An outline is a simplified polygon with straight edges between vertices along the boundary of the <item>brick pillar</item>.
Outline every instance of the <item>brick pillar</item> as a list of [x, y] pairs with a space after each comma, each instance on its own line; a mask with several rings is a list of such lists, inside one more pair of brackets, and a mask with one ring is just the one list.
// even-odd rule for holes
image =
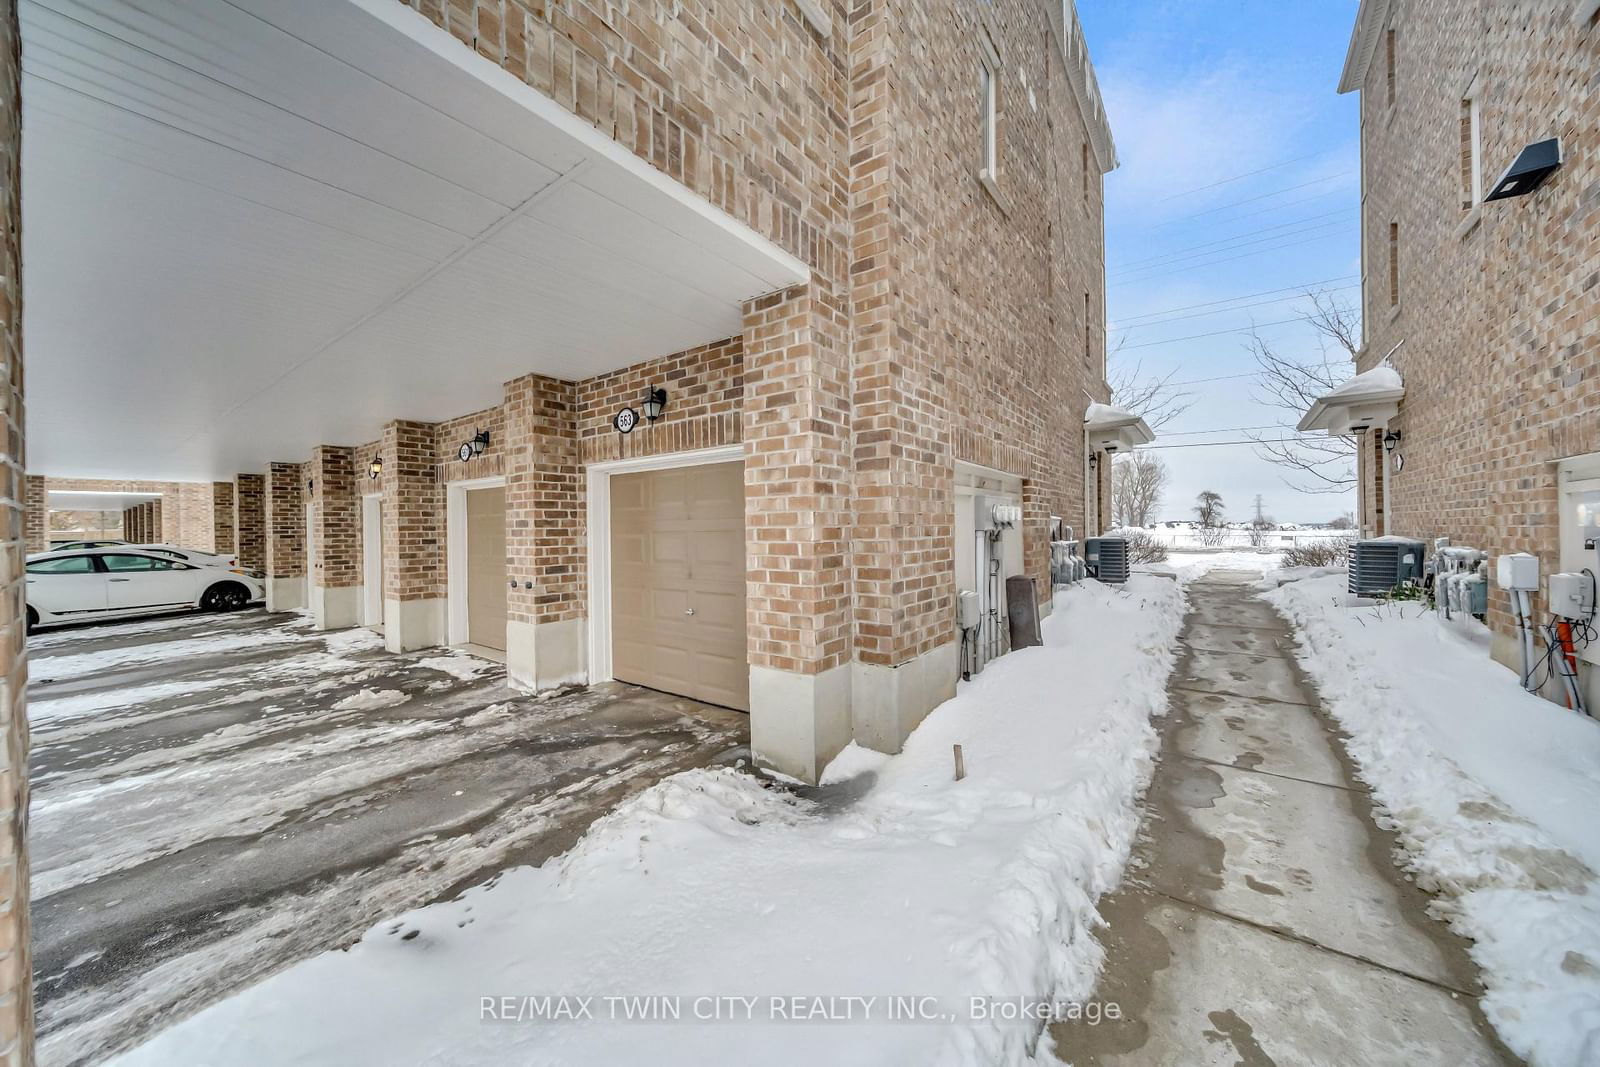
[[435, 449], [436, 427], [432, 424], [397, 420], [385, 426], [378, 453], [383, 465], [380, 481], [383, 500], [384, 611], [386, 647], [395, 652], [443, 644], [446, 640], [444, 563], [444, 494], [437, 480]]
[[266, 567], [265, 552], [265, 477], [258, 474], [237, 474], [233, 482], [233, 548], [242, 567], [265, 572]]
[[361, 513], [354, 472], [354, 448], [318, 445], [312, 452], [311, 471], [314, 546], [312, 571], [308, 576], [308, 599], [317, 630], [345, 628], [356, 625], [360, 619], [361, 545]]
[[167, 522], [167, 531], [163, 539], [169, 543], [205, 551], [215, 551], [211, 484], [207, 483], [175, 483], [166, 499], [168, 507], [173, 509], [173, 518]]
[[513, 682], [538, 690], [586, 679], [586, 589], [585, 548], [576, 420], [576, 384], [530, 374], [505, 384], [505, 454], [508, 580], [515, 582], [507, 600], [507, 668]]
[[265, 559], [267, 578], [267, 610], [272, 611], [288, 611], [303, 608], [306, 603], [304, 487], [301, 478], [301, 465], [296, 463], [272, 462], [266, 477], [264, 515]]
[[23, 514], [24, 524], [25, 550], [28, 554], [46, 551], [49, 547], [48, 528], [48, 498], [43, 475], [25, 475], [25, 498]]
[[136, 525], [137, 507], [130, 507], [123, 510], [122, 515], [121, 538], [126, 541], [133, 542]]
[[847, 317], [841, 303], [812, 283], [752, 300], [745, 305], [745, 374], [744, 421], [751, 721], [752, 745], [758, 760], [796, 777], [815, 782], [824, 766], [851, 740], [851, 639], [849, 543], [850, 495], [849, 359]]
[[146, 543], [172, 543], [177, 540], [177, 517], [171, 498], [164, 496], [147, 504], [147, 527], [144, 539]]
[[[0, 385], [4, 402], [4, 432], [0, 434], [0, 464], [4, 465], [6, 520], [3, 524], [6, 565], [2, 571], [5, 595], [0, 598], [0, 1063], [22, 1067], [33, 1063], [33, 1010], [29, 915], [27, 828], [28, 814], [28, 736], [25, 701], [27, 674], [23, 574], [18, 557], [32, 550], [34, 532], [29, 523], [31, 480], [25, 478], [24, 432], [25, 426], [22, 319], [20, 161], [21, 114], [20, 93], [20, 39], [15, 2], [0, 3]], [[46, 539], [41, 506], [38, 533], [41, 543]]]
[[212, 482], [210, 491], [213, 551], [226, 554], [236, 553], [234, 522], [234, 484], [230, 482]]

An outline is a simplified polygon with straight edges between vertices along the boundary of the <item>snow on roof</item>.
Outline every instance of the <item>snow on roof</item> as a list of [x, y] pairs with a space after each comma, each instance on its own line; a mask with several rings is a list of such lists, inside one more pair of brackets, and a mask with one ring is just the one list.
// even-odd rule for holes
[[1099, 403], [1091, 403], [1085, 411], [1084, 421], [1087, 426], [1109, 426], [1130, 423], [1138, 420], [1140, 417], [1128, 411], [1109, 404]]
[[1352, 399], [1372, 395], [1379, 395], [1404, 390], [1403, 381], [1397, 370], [1385, 363], [1356, 375], [1327, 394], [1322, 398], [1326, 400], [1341, 399]]

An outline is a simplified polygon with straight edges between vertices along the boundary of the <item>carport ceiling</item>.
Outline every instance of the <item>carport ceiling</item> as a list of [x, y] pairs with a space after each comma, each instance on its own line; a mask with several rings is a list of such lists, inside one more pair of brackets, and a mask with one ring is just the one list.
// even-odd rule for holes
[[530, 371], [577, 379], [738, 333], [742, 300], [805, 280], [805, 266], [394, 0], [27, 0], [21, 5], [24, 45], [24, 270], [30, 469], [56, 476], [209, 479], [307, 457], [314, 444], [362, 444], [392, 418], [441, 420], [499, 402], [501, 382]]

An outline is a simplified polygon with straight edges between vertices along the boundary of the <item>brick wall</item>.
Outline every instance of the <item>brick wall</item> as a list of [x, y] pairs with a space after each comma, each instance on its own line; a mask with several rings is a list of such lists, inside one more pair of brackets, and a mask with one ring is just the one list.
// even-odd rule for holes
[[214, 551], [221, 553], [235, 553], [234, 486], [232, 482], [212, 482], [211, 488], [212, 543]]
[[[1366, 192], [1364, 207], [1366, 337], [1360, 367], [1367, 370], [1403, 340], [1392, 361], [1405, 378], [1407, 395], [1394, 428], [1403, 432], [1404, 470], [1390, 473], [1392, 532], [1428, 540], [1441, 535], [1497, 554], [1524, 550], [1539, 555], [1545, 574], [1558, 564], [1558, 503], [1553, 460], [1600, 450], [1600, 155], [1595, 150], [1600, 114], [1600, 23], [1577, 24], [1568, 0], [1432, 0], [1391, 4], [1388, 23], [1396, 30], [1395, 102], [1389, 103], [1386, 62], [1381, 44], [1360, 87]], [[1480, 111], [1481, 164], [1485, 191], [1524, 145], [1551, 135], [1562, 138], [1566, 161], [1535, 194], [1481, 205], [1474, 220], [1461, 198], [1460, 103], [1473, 80]], [[1502, 636], [1515, 631], [1506, 596], [1491, 585], [1490, 625]], [[1398, 222], [1398, 303], [1389, 305], [1388, 234]], [[1373, 508], [1380, 452], [1363, 464], [1365, 504]]]
[[354, 586], [361, 583], [361, 522], [360, 499], [356, 492], [354, 448], [319, 445], [313, 452], [309, 473], [314, 507], [314, 581], [320, 586], [334, 588]]
[[269, 465], [264, 487], [264, 509], [265, 571], [270, 578], [291, 578], [305, 575], [305, 539], [304, 484], [302, 464], [274, 462]]
[[24, 542], [28, 553], [45, 551], [48, 547], [48, 500], [45, 479], [37, 475], [26, 475], [25, 481], [24, 524]]
[[211, 483], [178, 483], [174, 494], [176, 505], [173, 518], [168, 526], [170, 543], [208, 551], [214, 550], [214, 521]]
[[28, 733], [25, 695], [27, 676], [23, 573], [23, 558], [35, 533], [42, 537], [42, 507], [38, 531], [24, 525], [35, 509], [26, 501], [21, 260], [21, 172], [20, 37], [15, 4], [7, 0], [0, 2], [0, 187], [0, 355], [0, 387], [3, 391], [5, 431], [0, 438], [0, 463], [4, 470], [4, 531], [3, 604], [0, 608], [0, 1063], [22, 1065], [33, 1063], [32, 965], [29, 946], [27, 826], [28, 822]]
[[519, 583], [533, 582], [532, 590], [521, 584], [509, 591], [507, 603], [508, 620], [547, 624], [586, 615], [585, 547], [576, 424], [577, 388], [574, 384], [531, 374], [505, 384], [505, 452], [508, 574]]
[[234, 511], [234, 548], [243, 567], [262, 571], [266, 570], [265, 545], [265, 477], [258, 474], [237, 474], [233, 481]]
[[436, 436], [434, 424], [398, 421], [386, 425], [379, 449], [383, 464], [382, 478], [384, 539], [388, 549], [384, 571], [385, 599], [407, 601], [444, 596], [444, 576], [442, 557], [444, 541], [444, 494], [436, 476]]
[[[577, 429], [582, 462], [588, 463], [671, 453], [736, 444], [742, 440], [741, 410], [744, 393], [743, 336], [730, 338], [649, 361], [577, 383]], [[612, 419], [624, 405], [640, 411], [648, 388], [664, 387], [669, 395], [662, 416], [654, 424], [642, 420], [634, 431], [624, 436], [615, 430]]]
[[[505, 414], [502, 404], [436, 424], [435, 437], [435, 458], [438, 482], [445, 482], [498, 476], [504, 473], [505, 441]], [[462, 444], [471, 440], [480, 430], [490, 432], [490, 441], [482, 453], [463, 463], [457, 451]]]

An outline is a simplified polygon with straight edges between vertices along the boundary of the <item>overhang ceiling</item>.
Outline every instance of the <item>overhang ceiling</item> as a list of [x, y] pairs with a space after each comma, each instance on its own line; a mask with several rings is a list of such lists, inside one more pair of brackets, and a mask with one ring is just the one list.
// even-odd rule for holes
[[578, 380], [740, 332], [742, 300], [805, 280], [805, 266], [394, 0], [24, 0], [24, 265], [29, 469], [53, 476], [207, 480], [307, 456], [315, 444], [359, 445], [392, 419], [441, 420], [500, 402], [502, 382], [530, 371]]

